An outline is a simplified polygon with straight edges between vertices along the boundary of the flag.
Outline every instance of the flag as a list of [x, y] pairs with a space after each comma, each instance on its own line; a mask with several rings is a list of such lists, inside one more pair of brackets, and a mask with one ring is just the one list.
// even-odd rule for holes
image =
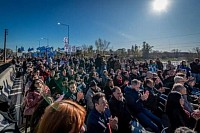
[[28, 52], [30, 52], [34, 50], [34, 48], [28, 48]]
[[71, 46], [68, 46], [67, 52], [71, 53]]
[[72, 52], [76, 52], [76, 47], [74, 46], [72, 46], [71, 50]]
[[40, 50], [41, 48], [42, 47], [38, 47], [37, 50]]
[[21, 46], [21, 51], [23, 52], [24, 51], [24, 47]]
[[68, 38], [66, 37], [64, 37], [64, 40], [63, 40], [65, 44], [70, 44], [68, 42]]

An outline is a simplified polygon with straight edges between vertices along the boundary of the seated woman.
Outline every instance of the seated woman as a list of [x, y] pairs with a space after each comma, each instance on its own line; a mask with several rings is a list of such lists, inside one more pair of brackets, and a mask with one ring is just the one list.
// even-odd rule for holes
[[72, 101], [68, 100], [62, 100], [64, 101], [55, 102], [46, 108], [45, 112], [40, 121], [37, 133], [79, 133], [82, 129], [83, 131], [83, 126], [85, 118], [86, 112], [84, 108], [76, 103]]
[[43, 96], [51, 96], [51, 93], [49, 87], [44, 83], [42, 79], [37, 79], [35, 82], [35, 86], [38, 90]]
[[174, 131], [177, 128], [183, 126], [188, 126], [187, 124], [188, 118], [189, 120], [188, 116], [183, 108], [184, 100], [181, 94], [181, 93], [174, 91], [173, 91], [169, 93], [166, 106], [166, 112], [170, 120], [172, 130]]
[[43, 115], [46, 108], [47, 107], [51, 104], [52, 104], [54, 100], [53, 99], [52, 97], [43, 97], [43, 98], [38, 104], [38, 105], [35, 110], [31, 118], [30, 125], [30, 129], [31, 133], [36, 133], [38, 126], [39, 120], [40, 120], [42, 115]]

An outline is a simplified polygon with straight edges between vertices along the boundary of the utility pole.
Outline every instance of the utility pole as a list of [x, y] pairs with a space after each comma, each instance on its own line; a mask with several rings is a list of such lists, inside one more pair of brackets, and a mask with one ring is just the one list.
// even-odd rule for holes
[[16, 45], [16, 47], [16, 58], [17, 56], [18, 50]]
[[8, 34], [8, 29], [5, 29], [4, 38], [4, 63], [6, 63], [6, 37]]

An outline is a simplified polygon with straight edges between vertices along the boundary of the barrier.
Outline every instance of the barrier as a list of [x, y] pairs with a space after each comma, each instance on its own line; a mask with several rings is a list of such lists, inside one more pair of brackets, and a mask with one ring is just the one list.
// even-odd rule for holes
[[13, 82], [15, 78], [15, 66], [10, 64], [11, 63], [7, 63], [5, 64], [0, 66], [0, 86], [3, 86], [3, 88], [2, 92], [7, 96], [9, 96], [11, 90], [13, 85]]

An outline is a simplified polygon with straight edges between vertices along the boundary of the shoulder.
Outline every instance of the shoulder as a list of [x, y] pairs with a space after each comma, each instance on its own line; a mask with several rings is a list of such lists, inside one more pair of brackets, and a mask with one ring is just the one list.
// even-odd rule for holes
[[88, 116], [87, 123], [89, 124], [98, 122], [99, 115], [97, 114], [99, 113], [95, 113], [97, 112], [93, 109], [89, 114]]

